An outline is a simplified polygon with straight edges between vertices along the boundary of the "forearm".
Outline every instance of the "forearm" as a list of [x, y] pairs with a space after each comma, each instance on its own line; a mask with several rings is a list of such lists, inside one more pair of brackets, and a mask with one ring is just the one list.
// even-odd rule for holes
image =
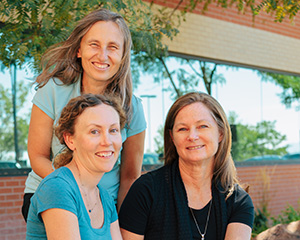
[[138, 175], [138, 172], [135, 176], [124, 178], [120, 181], [120, 185], [119, 189], [117, 202], [118, 210], [118, 212], [120, 208], [122, 203], [128, 192], [131, 186], [137, 178], [141, 175], [141, 170]]
[[52, 164], [52, 163], [49, 158], [41, 157], [35, 157], [37, 158], [33, 161], [31, 161], [31, 167], [34, 172], [39, 176], [42, 178], [44, 178], [54, 171]]

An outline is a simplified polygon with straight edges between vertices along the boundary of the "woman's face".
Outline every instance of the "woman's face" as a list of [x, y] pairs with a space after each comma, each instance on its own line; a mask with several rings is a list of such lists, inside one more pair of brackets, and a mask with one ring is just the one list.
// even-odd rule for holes
[[79, 51], [78, 49], [77, 57], [81, 59], [83, 70], [83, 82], [91, 81], [105, 88], [107, 84], [107, 81], [115, 75], [119, 69], [123, 53], [124, 43], [124, 37], [119, 27], [116, 23], [109, 21], [99, 21], [93, 25], [90, 29], [84, 36], [81, 41]]
[[192, 164], [197, 164], [204, 161], [210, 161], [211, 164], [218, 149], [219, 142], [221, 141], [222, 137], [219, 131], [218, 126], [216, 122], [212, 116], [210, 111], [204, 104], [200, 102], [196, 102], [182, 108], [178, 113], [175, 119], [174, 126], [171, 135], [173, 141], [178, 153], [179, 157], [179, 161], [183, 161]]
[[100, 173], [108, 172], [112, 169], [118, 157], [122, 142], [119, 116], [114, 108], [105, 104], [101, 104], [94, 107], [87, 108], [77, 119], [75, 123], [75, 134], [69, 137], [68, 146], [73, 152], [73, 158], [80, 162], [88, 170]]

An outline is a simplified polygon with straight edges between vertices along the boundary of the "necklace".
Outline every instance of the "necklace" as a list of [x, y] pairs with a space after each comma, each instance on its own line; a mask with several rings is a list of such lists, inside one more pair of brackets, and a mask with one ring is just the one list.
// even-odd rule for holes
[[208, 224], [211, 210], [212, 203], [212, 199], [211, 198], [210, 205], [208, 213], [205, 227], [203, 235], [202, 232], [201, 233], [200, 228], [194, 215], [193, 210], [189, 207], [194, 221], [198, 231], [201, 236], [201, 240], [204, 240], [205, 235], [207, 231]]
[[[90, 212], [91, 214], [93, 210], [97, 204], [97, 199], [94, 204], [91, 208], [89, 207], [90, 205], [88, 198], [88, 195], [85, 189], [85, 187], [81, 180], [81, 175], [77, 164], [76, 161], [74, 161], [78, 172], [79, 180], [80, 184], [79, 188], [80, 188], [83, 194], [83, 197], [86, 201], [89, 214]], [[98, 198], [97, 190], [96, 186], [95, 189], [96, 195]]]

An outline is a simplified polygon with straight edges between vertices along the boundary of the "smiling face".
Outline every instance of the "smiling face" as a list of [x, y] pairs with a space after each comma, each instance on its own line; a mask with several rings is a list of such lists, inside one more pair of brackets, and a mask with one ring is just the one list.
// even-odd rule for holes
[[83, 75], [82, 80], [83, 84], [88, 81], [92, 81], [93, 83], [98, 85], [103, 86], [103, 90], [108, 85], [108, 80], [112, 78], [119, 70], [123, 54], [124, 44], [124, 37], [119, 27], [116, 23], [109, 21], [99, 21], [94, 24], [90, 29], [84, 36], [81, 41], [79, 51], [78, 49], [77, 57], [82, 59], [81, 60], [83, 71]]
[[210, 111], [203, 103], [199, 102], [195, 102], [181, 109], [178, 113], [175, 119], [174, 126], [171, 133], [171, 136], [179, 156], [179, 161], [183, 161], [192, 164], [197, 164], [204, 161], [210, 161], [212, 165], [215, 154], [218, 149], [219, 142], [221, 141], [222, 137], [219, 131], [218, 126]]
[[122, 142], [120, 124], [119, 116], [114, 108], [105, 104], [101, 104], [94, 107], [90, 107], [84, 110], [84, 111], [77, 119], [75, 125], [75, 131], [74, 135], [68, 135], [66, 142], [68, 146], [73, 152], [73, 158], [80, 162], [84, 167], [90, 171], [101, 173], [109, 172], [113, 167], [118, 157]]

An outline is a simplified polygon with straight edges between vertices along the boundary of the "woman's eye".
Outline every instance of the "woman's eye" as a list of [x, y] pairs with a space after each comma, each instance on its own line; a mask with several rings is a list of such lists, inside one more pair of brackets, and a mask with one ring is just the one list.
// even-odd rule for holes
[[115, 45], [111, 45], [110, 48], [113, 49], [117, 49], [119, 48]]
[[92, 130], [91, 133], [94, 134], [98, 134], [100, 132], [97, 130]]
[[118, 130], [120, 129], [114, 128], [113, 129], [112, 128], [110, 132], [112, 133], [116, 133], [120, 131]]
[[178, 131], [186, 131], [188, 129], [184, 128], [179, 128]]
[[200, 125], [198, 128], [200, 129], [209, 127], [206, 125]]

